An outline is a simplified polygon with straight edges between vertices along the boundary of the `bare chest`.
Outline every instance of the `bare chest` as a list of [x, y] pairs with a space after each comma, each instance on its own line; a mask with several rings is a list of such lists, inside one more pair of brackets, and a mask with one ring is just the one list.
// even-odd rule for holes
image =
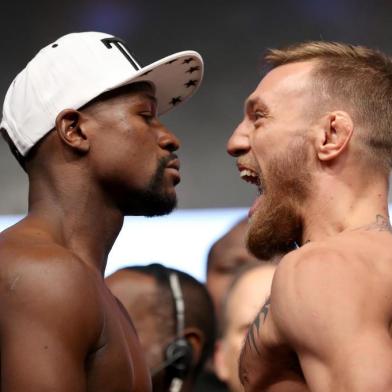
[[95, 392], [150, 392], [151, 388], [149, 372], [134, 329], [130, 321], [118, 304], [113, 298], [105, 298], [103, 304], [105, 308], [106, 317], [104, 326], [98, 349], [94, 352], [90, 354], [86, 362], [86, 366], [88, 381], [88, 391]]

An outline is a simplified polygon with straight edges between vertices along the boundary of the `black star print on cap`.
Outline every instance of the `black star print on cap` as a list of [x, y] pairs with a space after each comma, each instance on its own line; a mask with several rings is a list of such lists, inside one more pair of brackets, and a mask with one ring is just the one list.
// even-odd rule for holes
[[174, 106], [181, 102], [182, 102], [182, 100], [181, 96], [177, 96], [179, 97], [173, 97], [171, 101], [170, 100], [170, 104]]
[[189, 59], [185, 59], [182, 64], [188, 64], [193, 61], [195, 60], [192, 58], [187, 58]]
[[171, 64], [177, 61], [177, 59], [175, 59], [173, 60], [169, 61], [165, 64]]
[[190, 67], [186, 72], [186, 73], [190, 73], [190, 74], [194, 72], [195, 71], [200, 70], [200, 67], [198, 66], [193, 66], [195, 67]]
[[198, 81], [199, 80], [189, 80], [188, 82], [184, 84], [187, 88], [191, 87], [192, 86], [196, 86]]

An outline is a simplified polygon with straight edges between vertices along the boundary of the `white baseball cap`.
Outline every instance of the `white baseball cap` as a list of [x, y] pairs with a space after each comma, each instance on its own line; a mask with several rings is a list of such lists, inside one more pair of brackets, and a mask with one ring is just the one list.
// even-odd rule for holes
[[203, 60], [196, 51], [184, 51], [173, 54], [144, 67], [140, 66], [122, 39], [107, 34], [96, 32], [83, 32], [65, 35], [41, 50], [16, 77], [7, 91], [3, 106], [3, 117], [0, 127], [5, 129], [20, 153], [25, 156], [32, 147], [55, 126], [56, 117], [64, 109], [78, 109], [101, 94], [124, 85], [140, 81], [148, 81], [155, 86], [158, 105], [158, 113], [162, 114], [188, 99], [198, 88], [203, 76]]

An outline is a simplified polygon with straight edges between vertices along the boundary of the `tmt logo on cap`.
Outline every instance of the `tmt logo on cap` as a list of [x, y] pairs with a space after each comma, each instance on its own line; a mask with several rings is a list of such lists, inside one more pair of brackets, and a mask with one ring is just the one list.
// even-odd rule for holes
[[145, 81], [154, 85], [158, 104], [158, 113], [162, 114], [188, 99], [198, 88], [203, 76], [203, 60], [196, 51], [184, 51], [173, 54], [144, 67], [139, 64], [123, 40], [108, 34], [96, 32], [70, 33], [42, 49], [37, 54], [16, 77], [7, 92], [3, 107], [3, 118], [1, 124], [17, 148], [21, 155], [25, 155], [34, 145], [54, 127], [57, 115], [64, 109], [78, 109], [101, 94], [133, 82]]

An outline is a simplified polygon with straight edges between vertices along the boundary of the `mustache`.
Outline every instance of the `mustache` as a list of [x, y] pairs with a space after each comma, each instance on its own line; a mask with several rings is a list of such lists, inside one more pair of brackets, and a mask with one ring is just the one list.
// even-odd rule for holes
[[168, 156], [160, 158], [158, 161], [157, 170], [156, 176], [160, 178], [163, 177], [164, 173], [164, 171], [169, 163], [173, 161], [174, 160], [178, 159], [178, 158], [177, 154], [173, 153], [170, 153]]
[[170, 153], [170, 155], [166, 157], [161, 158], [159, 161], [159, 166], [165, 166], [172, 161], [178, 159], [178, 155], [174, 153]]

